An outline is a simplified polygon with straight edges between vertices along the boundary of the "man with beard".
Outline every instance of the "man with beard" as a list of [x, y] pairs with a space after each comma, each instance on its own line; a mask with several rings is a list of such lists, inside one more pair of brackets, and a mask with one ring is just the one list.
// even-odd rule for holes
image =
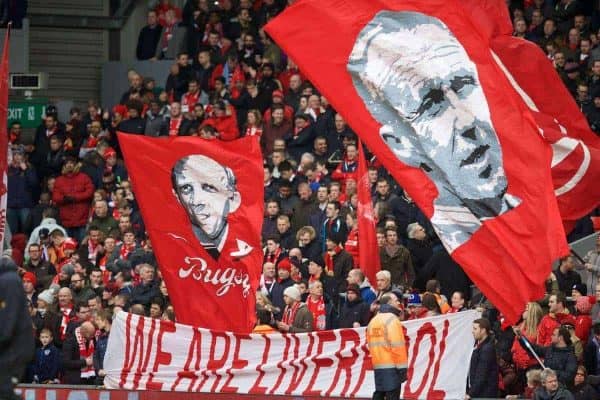
[[[274, 76], [274, 66], [272, 62], [268, 62], [263, 64], [261, 72], [261, 78], [258, 84], [259, 90], [267, 96], [265, 97], [272, 98], [274, 92], [281, 90], [281, 84]], [[281, 92], [279, 94], [282, 100], [283, 96]]]
[[283, 105], [275, 104], [271, 108], [271, 119], [264, 124], [263, 133], [260, 140], [263, 154], [271, 154], [273, 151], [273, 143], [275, 139], [282, 139], [291, 131], [292, 127], [291, 122], [285, 119], [285, 111]]
[[57, 272], [54, 266], [47, 261], [43, 260], [40, 245], [35, 243], [28, 246], [29, 259], [23, 266], [22, 271], [34, 273], [37, 281], [37, 289], [47, 289]]
[[312, 191], [308, 183], [304, 182], [300, 182], [298, 185], [297, 193], [298, 192], [299, 201], [296, 205], [292, 217], [292, 232], [295, 236], [299, 229], [310, 224], [310, 216], [316, 212], [317, 207], [312, 196]]

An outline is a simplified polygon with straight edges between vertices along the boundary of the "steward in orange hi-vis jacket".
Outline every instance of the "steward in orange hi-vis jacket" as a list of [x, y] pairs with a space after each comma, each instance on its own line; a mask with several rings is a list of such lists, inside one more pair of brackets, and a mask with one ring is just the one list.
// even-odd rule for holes
[[399, 399], [401, 385], [406, 379], [408, 355], [403, 326], [398, 317], [401, 311], [400, 304], [397, 298], [392, 292], [383, 296], [380, 301], [381, 305], [379, 312], [370, 322], [367, 328], [366, 337], [370, 352], [374, 370], [375, 384], [376, 391], [373, 398]]

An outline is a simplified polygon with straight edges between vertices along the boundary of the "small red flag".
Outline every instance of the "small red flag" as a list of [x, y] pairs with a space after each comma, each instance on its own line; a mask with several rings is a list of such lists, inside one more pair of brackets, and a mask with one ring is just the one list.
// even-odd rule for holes
[[337, 0], [333, 1], [303, 0], [294, 4], [267, 25], [266, 30], [349, 123], [359, 136], [414, 200], [429, 219], [445, 247], [484, 293], [503, 313], [509, 323], [517, 321], [528, 301], [540, 298], [544, 292], [543, 283], [549, 274], [552, 261], [568, 251], [552, 185], [550, 170], [551, 151], [539, 134], [534, 118], [520, 97], [516, 94], [482, 38], [487, 34], [471, 20], [459, 0], [379, 0]]
[[119, 133], [118, 137], [132, 181], [132, 185], [164, 279], [179, 322], [216, 330], [248, 333], [253, 329], [255, 321], [255, 291], [261, 271], [262, 253], [260, 239], [263, 212], [262, 161], [258, 138], [249, 137], [230, 142], [210, 141], [195, 137], [155, 138]]
[[359, 140], [358, 147], [358, 165], [357, 169], [358, 181], [357, 189], [358, 199], [358, 208], [357, 213], [359, 236], [358, 244], [359, 258], [359, 267], [373, 285], [376, 281], [375, 274], [381, 269], [379, 253], [376, 236], [376, 221], [372, 201], [367, 162], [364, 153], [364, 149], [362, 144]]
[[4, 249], [4, 242], [7, 219], [7, 192], [8, 144], [8, 96], [9, 74], [9, 67], [10, 23], [7, 28], [3, 47], [2, 56], [0, 63], [0, 172], [2, 175], [2, 180], [0, 184], [0, 254]]

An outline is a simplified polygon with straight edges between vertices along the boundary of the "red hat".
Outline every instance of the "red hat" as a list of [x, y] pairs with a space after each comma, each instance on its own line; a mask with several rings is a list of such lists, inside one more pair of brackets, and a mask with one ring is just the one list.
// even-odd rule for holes
[[277, 268], [280, 269], [286, 270], [290, 272], [291, 272], [291, 264], [289, 258], [284, 258], [277, 264]]
[[126, 106], [124, 105], [115, 105], [112, 110], [114, 114], [118, 114], [117, 113], [123, 116], [127, 115], [127, 113], [128, 111]]
[[591, 306], [590, 300], [588, 296], [582, 296], [577, 299], [575, 309], [581, 314], [587, 315], [591, 312], [592, 304]]
[[284, 97], [283, 92], [280, 90], [274, 90], [272, 93], [272, 97], [278, 97], [283, 99]]
[[107, 147], [109, 148], [106, 148], [103, 154], [103, 157], [105, 160], [112, 156], [116, 156], [116, 151], [111, 147]]
[[37, 282], [36, 276], [31, 272], [25, 272], [23, 276], [22, 277], [22, 281], [25, 282], [27, 281], [30, 282], [35, 286]]
[[71, 250], [75, 251], [77, 248], [78, 243], [77, 242], [75, 239], [71, 238], [67, 238], [64, 242], [64, 245], [63, 250]]

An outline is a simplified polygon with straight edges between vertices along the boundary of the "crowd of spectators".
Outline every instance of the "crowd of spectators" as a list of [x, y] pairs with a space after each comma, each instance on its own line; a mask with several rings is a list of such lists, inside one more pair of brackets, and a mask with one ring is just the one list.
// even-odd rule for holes
[[[376, 282], [369, 282], [358, 261], [357, 172], [357, 135], [261, 28], [288, 4], [281, 0], [188, 1], [182, 11], [165, 0], [148, 12], [148, 25], [140, 32], [137, 49], [138, 60], [175, 59], [165, 86], [130, 70], [129, 85], [118, 104], [106, 111], [90, 100], [86, 109], [72, 108], [68, 122], [59, 121], [56, 108], [49, 105], [32, 143], [24, 139], [17, 121], [9, 129], [11, 148], [8, 173], [8, 219], [11, 258], [16, 262], [30, 306], [36, 337], [36, 357], [27, 370], [25, 381], [43, 383], [102, 384], [103, 359], [113, 315], [119, 310], [175, 321], [175, 314], [136, 201], [116, 137], [116, 131], [155, 137], [198, 136], [198, 140], [232, 140], [244, 136], [257, 136], [264, 155], [265, 213], [262, 230], [264, 249], [263, 271], [257, 293], [257, 332], [297, 332], [366, 326], [378, 310], [382, 296], [398, 300], [399, 318], [412, 319], [477, 308], [491, 321], [494, 357], [472, 372], [471, 380], [491, 371], [498, 379], [485, 385], [500, 395], [551, 395], [555, 384], [573, 391], [577, 399], [597, 399], [599, 385], [592, 389], [587, 374], [600, 376], [600, 285], [600, 242], [582, 261], [567, 256], [547, 280], [547, 297], [528, 305], [517, 328], [501, 330], [501, 317], [444, 249], [424, 214], [372, 155], [367, 153], [368, 176], [377, 222], [377, 243], [381, 265]], [[577, 0], [545, 1], [511, 2], [516, 35], [540, 44], [596, 131], [600, 131], [600, 50], [596, 8]], [[540, 375], [538, 361], [522, 346], [525, 337], [548, 367], [556, 371], [558, 385], [547, 370]], [[589, 216], [579, 223], [573, 238], [594, 232]]]

